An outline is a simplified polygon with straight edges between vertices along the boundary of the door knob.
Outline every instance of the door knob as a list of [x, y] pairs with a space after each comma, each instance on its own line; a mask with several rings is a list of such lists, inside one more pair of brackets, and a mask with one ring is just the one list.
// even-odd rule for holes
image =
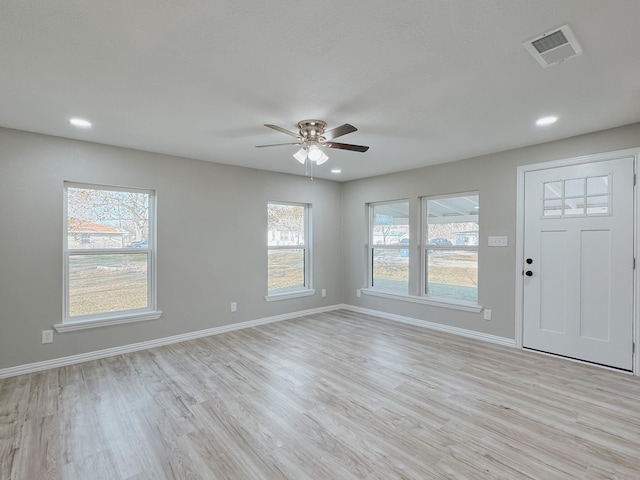
[[529, 270], [525, 272], [525, 276], [526, 275], [530, 277], [533, 276], [533, 272], [530, 270]]
[[532, 264], [533, 262], [534, 261], [530, 258], [527, 258], [526, 261], [527, 264]]

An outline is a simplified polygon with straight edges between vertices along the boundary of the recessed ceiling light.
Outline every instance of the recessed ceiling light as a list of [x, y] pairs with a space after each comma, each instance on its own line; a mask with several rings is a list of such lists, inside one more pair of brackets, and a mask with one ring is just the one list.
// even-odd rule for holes
[[80, 128], [91, 128], [93, 124], [89, 121], [84, 119], [78, 118], [73, 118], [69, 120], [69, 123], [74, 126]]
[[341, 169], [332, 169], [331, 172], [332, 173], [336, 174], [341, 173]]
[[554, 123], [558, 120], [558, 117], [554, 116], [546, 116], [548, 117], [543, 117], [537, 120], [536, 123], [537, 126], [545, 126], [550, 125]]

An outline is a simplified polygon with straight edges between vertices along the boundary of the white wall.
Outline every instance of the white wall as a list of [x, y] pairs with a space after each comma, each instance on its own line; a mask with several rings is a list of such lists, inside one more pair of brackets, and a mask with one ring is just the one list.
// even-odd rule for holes
[[[511, 339], [515, 337], [515, 283], [516, 186], [517, 166], [623, 149], [640, 146], [640, 123], [568, 139], [414, 170], [349, 182], [343, 185], [343, 238], [345, 303], [361, 307], [428, 321]], [[358, 299], [355, 290], [366, 287], [366, 220], [365, 207], [366, 203], [406, 198], [410, 198], [410, 214], [413, 221], [411, 236], [418, 237], [419, 197], [479, 190], [480, 198], [479, 295], [479, 303], [492, 311], [492, 321], [482, 320], [482, 313], [473, 313], [364, 295]], [[488, 235], [508, 235], [509, 246], [505, 248], [487, 247]], [[419, 285], [417, 250], [413, 260], [415, 266], [410, 282]]]
[[[139, 342], [302, 310], [341, 303], [341, 185], [333, 182], [210, 163], [5, 129], [0, 129], [0, 369]], [[160, 320], [100, 328], [55, 335], [54, 344], [41, 345], [41, 331], [62, 321], [62, 246], [63, 184], [64, 180], [109, 185], [150, 188], [157, 190], [158, 230], [158, 307], [164, 312]], [[314, 234], [314, 285], [318, 290], [315, 296], [275, 302], [265, 302], [267, 279], [267, 223], [266, 206], [268, 201], [310, 202], [313, 206]], [[231, 301], [238, 302], [238, 312], [230, 313]], [[321, 288], [327, 288], [327, 298], [320, 297]]]

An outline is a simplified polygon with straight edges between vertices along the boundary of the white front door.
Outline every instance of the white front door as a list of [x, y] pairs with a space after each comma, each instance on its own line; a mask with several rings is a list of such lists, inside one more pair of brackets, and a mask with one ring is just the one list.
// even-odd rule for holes
[[613, 160], [526, 172], [525, 179], [524, 262], [523, 347], [632, 371], [633, 344], [634, 192], [634, 161], [632, 156]]

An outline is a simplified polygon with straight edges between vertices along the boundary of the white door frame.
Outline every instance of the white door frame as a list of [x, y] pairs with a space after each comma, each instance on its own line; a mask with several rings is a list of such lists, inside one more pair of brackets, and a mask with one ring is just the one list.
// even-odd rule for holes
[[[622, 157], [633, 157], [637, 168], [640, 157], [640, 147], [635, 148], [582, 156], [534, 164], [517, 166], [517, 208], [515, 245], [516, 251], [516, 266], [515, 279], [516, 287], [515, 338], [516, 348], [523, 349], [524, 291], [524, 282], [522, 273], [524, 269], [524, 189], [525, 173], [534, 171], [611, 160]], [[638, 305], [640, 305], [639, 287], [640, 283], [640, 261], [637, 266], [634, 273], [633, 338], [635, 346], [633, 357], [633, 375], [640, 375], [640, 357], [638, 350], [640, 346], [640, 319], [638, 313]], [[636, 193], [638, 187], [634, 187], [634, 258], [638, 258], [640, 231], [639, 211], [640, 203], [639, 197]]]

